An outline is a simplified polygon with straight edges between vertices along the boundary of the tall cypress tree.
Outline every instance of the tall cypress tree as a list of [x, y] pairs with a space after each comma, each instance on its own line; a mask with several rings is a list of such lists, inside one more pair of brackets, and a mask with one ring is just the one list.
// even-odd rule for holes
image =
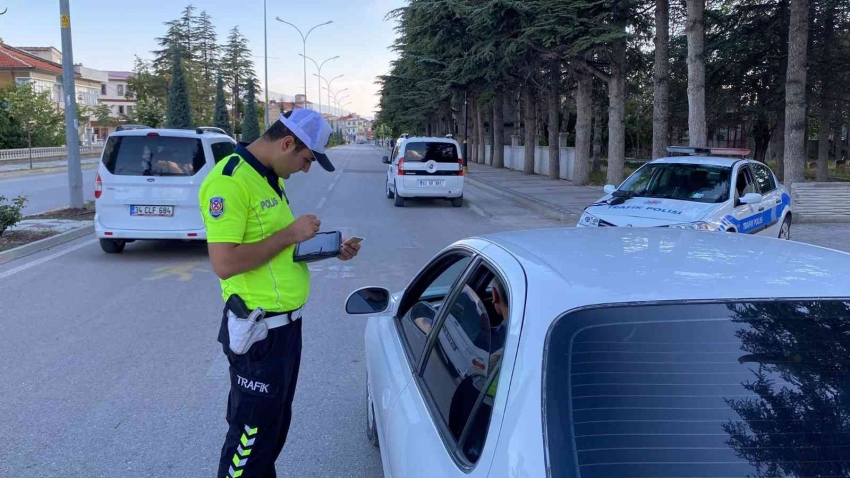
[[215, 105], [214, 118], [214, 126], [222, 129], [227, 132], [227, 134], [232, 136], [233, 134], [227, 109], [224, 91], [224, 83], [222, 75], [219, 73], [217, 81]]
[[169, 87], [167, 102], [167, 114], [166, 127], [176, 129], [192, 129], [194, 126], [192, 118], [191, 107], [189, 99], [189, 89], [187, 84], [183, 67], [183, 57], [181, 48], [176, 48], [174, 52], [174, 58], [172, 70], [172, 78]]
[[247, 93], [247, 97], [242, 128], [242, 141], [247, 142], [252, 142], [260, 137], [259, 124], [255, 95], [255, 86], [253, 81], [248, 83]]

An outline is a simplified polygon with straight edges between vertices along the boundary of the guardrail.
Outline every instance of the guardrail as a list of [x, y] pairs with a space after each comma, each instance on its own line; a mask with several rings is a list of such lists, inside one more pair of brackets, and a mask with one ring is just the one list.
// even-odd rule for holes
[[[32, 148], [31, 150], [27, 148], [0, 150], [0, 162], [9, 161], [14, 161], [27, 160], [31, 157], [35, 159], [46, 158], [56, 158], [67, 157], [67, 150], [66, 146], [56, 147]], [[87, 145], [89, 146], [80, 145], [80, 154], [97, 154], [101, 153], [103, 149], [103, 145]], [[32, 155], [30, 157], [30, 150]]]

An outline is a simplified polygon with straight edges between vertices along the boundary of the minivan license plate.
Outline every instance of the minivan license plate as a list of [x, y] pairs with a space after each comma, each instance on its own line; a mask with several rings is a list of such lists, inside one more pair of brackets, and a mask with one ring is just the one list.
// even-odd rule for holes
[[442, 180], [419, 180], [419, 186], [430, 187], [439, 187], [444, 186], [444, 181]]
[[131, 216], [161, 217], [173, 217], [173, 206], [159, 206], [137, 205], [131, 205], [130, 210]]

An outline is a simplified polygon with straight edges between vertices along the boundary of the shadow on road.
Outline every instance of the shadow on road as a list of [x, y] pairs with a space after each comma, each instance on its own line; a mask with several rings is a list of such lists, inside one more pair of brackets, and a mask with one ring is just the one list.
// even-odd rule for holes
[[124, 251], [120, 256], [135, 259], [191, 259], [206, 260], [208, 257], [207, 244], [203, 241], [181, 241], [173, 240], [169, 241], [159, 240], [142, 240], [131, 243], [128, 243]]

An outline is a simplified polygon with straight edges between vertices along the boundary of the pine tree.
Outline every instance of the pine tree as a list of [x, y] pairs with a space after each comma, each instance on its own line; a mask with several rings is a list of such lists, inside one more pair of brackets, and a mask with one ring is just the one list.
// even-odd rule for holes
[[253, 82], [249, 82], [247, 86], [247, 96], [242, 131], [242, 141], [247, 142], [252, 142], [259, 138], [260, 136], [258, 117], [256, 104], [255, 91], [255, 86]]
[[181, 49], [183, 63], [190, 63], [195, 59], [196, 33], [195, 24], [198, 18], [194, 15], [195, 7], [188, 5], [183, 11], [180, 18], [163, 23], [168, 27], [166, 35], [155, 39], [162, 49], [153, 51], [155, 57], [152, 63], [155, 71], [163, 76], [172, 70], [173, 53], [175, 49]]
[[176, 49], [174, 55], [172, 71], [167, 102], [167, 114], [166, 127], [176, 129], [190, 129], [194, 127], [190, 102], [188, 85], [186, 81], [182, 58], [182, 49]]
[[224, 85], [223, 77], [219, 74], [218, 76], [215, 101], [214, 126], [222, 129], [227, 132], [228, 135], [233, 135], [225, 98]]
[[206, 11], [202, 11], [197, 18], [194, 35], [197, 43], [197, 60], [200, 64], [202, 74], [205, 84], [212, 86], [214, 79], [214, 75], [218, 68], [218, 64], [221, 47], [217, 43], [217, 35], [210, 16]]
[[223, 48], [221, 63], [222, 71], [226, 82], [231, 91], [231, 109], [234, 125], [239, 124], [239, 104], [242, 98], [242, 87], [249, 82], [255, 83], [257, 79], [251, 54], [247, 39], [241, 34], [237, 26], [232, 29], [228, 37], [228, 42]]

